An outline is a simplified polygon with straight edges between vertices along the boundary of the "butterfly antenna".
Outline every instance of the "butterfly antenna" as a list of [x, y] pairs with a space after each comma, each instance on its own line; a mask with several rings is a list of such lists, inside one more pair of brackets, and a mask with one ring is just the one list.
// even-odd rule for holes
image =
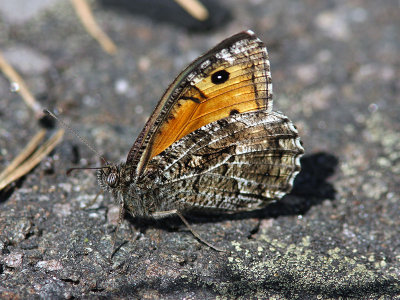
[[[79, 138], [82, 143], [84, 144], [94, 153], [102, 160], [104, 164], [107, 164], [108, 163], [106, 159], [101, 155], [99, 153], [95, 148], [91, 146], [87, 140], [78, 134], [79, 133], [66, 123], [60, 119], [53, 113], [47, 109], [44, 109], [43, 112], [49, 115], [55, 119], [65, 128], [72, 132], [75, 136]], [[78, 169], [76, 168], [75, 168], [73, 169]]]
[[107, 166], [105, 167], [82, 167], [70, 168], [66, 171], [66, 175], [68, 176], [70, 175], [72, 171], [79, 170], [99, 170], [105, 168], [107, 168]]

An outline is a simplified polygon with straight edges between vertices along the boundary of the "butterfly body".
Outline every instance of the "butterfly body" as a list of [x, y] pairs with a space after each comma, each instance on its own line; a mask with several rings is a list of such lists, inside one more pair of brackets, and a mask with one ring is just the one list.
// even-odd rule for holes
[[163, 96], [129, 153], [126, 163], [118, 165], [107, 165], [97, 172], [100, 186], [111, 192], [114, 198], [130, 213], [135, 216], [152, 217], [163, 217], [177, 212], [182, 213], [195, 210], [233, 212], [262, 208], [271, 202], [279, 199], [291, 189], [294, 178], [300, 170], [299, 160], [304, 151], [296, 129], [290, 120], [281, 113], [272, 111], [272, 88], [268, 57], [265, 46], [250, 30], [228, 38], [195, 61], [179, 75]]

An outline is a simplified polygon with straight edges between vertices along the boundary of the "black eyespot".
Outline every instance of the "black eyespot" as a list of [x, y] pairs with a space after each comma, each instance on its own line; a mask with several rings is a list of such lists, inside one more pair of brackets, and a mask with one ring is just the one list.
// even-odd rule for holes
[[230, 115], [240, 114], [239, 113], [239, 111], [235, 109], [234, 109], [230, 111]]
[[113, 172], [111, 173], [107, 176], [107, 184], [111, 187], [116, 187], [118, 183], [118, 177], [116, 173]]
[[221, 84], [225, 82], [229, 79], [229, 75], [231, 74], [225, 70], [220, 70], [211, 75], [211, 79], [212, 83], [217, 84]]

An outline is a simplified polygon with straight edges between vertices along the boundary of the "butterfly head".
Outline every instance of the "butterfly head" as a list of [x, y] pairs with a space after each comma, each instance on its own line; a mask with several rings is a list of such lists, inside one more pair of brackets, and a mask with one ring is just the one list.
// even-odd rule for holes
[[98, 182], [101, 188], [111, 194], [114, 200], [120, 204], [120, 208], [127, 209], [132, 215], [145, 216], [149, 215], [147, 206], [143, 206], [142, 198], [137, 188], [136, 182], [137, 178], [135, 176], [131, 176], [131, 168], [124, 163], [118, 164], [119, 165], [107, 163], [106, 165], [98, 169], [97, 174]]
[[122, 172], [123, 168], [121, 168], [121, 165], [107, 164], [98, 170], [97, 173], [98, 182], [102, 189], [113, 193], [118, 190], [118, 189], [121, 185]]

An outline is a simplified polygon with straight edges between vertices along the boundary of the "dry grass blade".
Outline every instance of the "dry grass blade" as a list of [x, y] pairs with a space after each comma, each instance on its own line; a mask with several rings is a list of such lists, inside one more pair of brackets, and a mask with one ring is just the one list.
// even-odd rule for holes
[[201, 21], [205, 21], [208, 17], [209, 15], [208, 11], [205, 7], [200, 1], [196, 0], [174, 0], [184, 9], [193, 17]]
[[61, 140], [64, 133], [64, 129], [60, 129], [48, 140], [41, 146], [37, 148], [38, 145], [44, 137], [45, 132], [46, 131], [42, 130], [37, 134], [34, 137], [22, 151], [0, 175], [0, 191], [12, 182], [18, 179], [26, 174], [30, 171], [47, 155], [48, 155]]
[[7, 166], [5, 170], [0, 173], [0, 181], [4, 178], [8, 176], [8, 174], [12, 172], [24, 161], [31, 155], [38, 146], [43, 139], [46, 133], [46, 130], [42, 129], [34, 136], [28, 144], [12, 162]]
[[5, 59], [0, 51], [0, 68], [5, 75], [9, 80], [10, 82], [18, 84], [18, 91], [27, 105], [33, 110], [37, 119], [42, 119], [43, 115], [42, 109], [40, 105], [36, 100], [27, 87], [24, 81], [18, 73], [14, 69]]
[[103, 49], [103, 50], [112, 55], [116, 53], [117, 49], [116, 45], [112, 41], [101, 29], [96, 22], [89, 6], [85, 0], [71, 0], [76, 12], [82, 23], [90, 35], [97, 40]]

